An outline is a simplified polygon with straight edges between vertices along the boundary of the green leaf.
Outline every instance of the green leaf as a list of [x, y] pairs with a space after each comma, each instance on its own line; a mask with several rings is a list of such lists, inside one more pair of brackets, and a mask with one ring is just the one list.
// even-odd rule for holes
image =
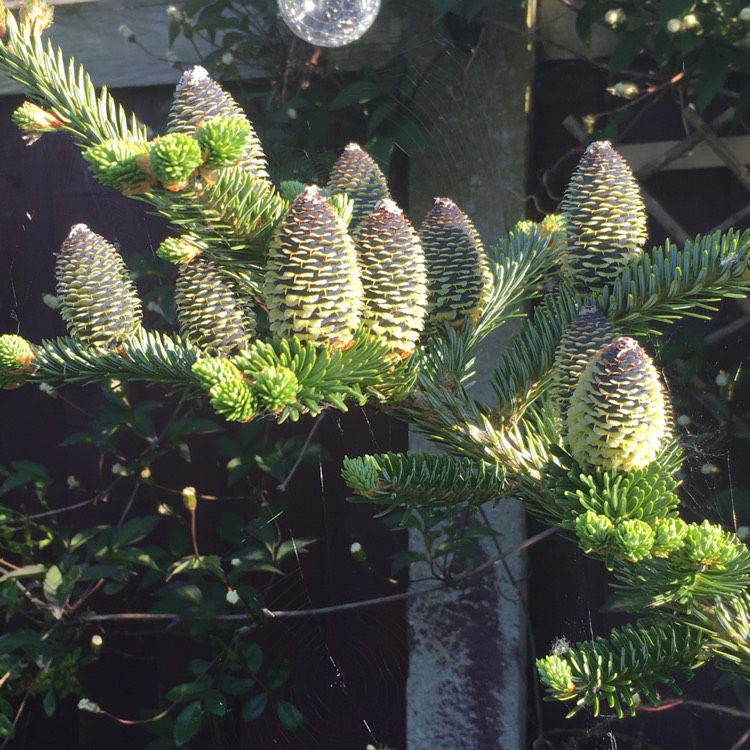
[[55, 691], [51, 689], [44, 695], [43, 702], [43, 709], [45, 713], [48, 717], [52, 717], [54, 715], [56, 708], [56, 696]]
[[273, 661], [268, 670], [267, 683], [271, 689], [276, 689], [281, 687], [287, 682], [291, 669], [289, 660], [285, 657], [278, 657]]
[[43, 587], [44, 597], [51, 608], [54, 616], [58, 619], [62, 618], [62, 613], [72, 591], [76, 580], [80, 572], [77, 568], [73, 568], [63, 575], [57, 565], [53, 565], [48, 569], [44, 580]]
[[85, 529], [75, 534], [70, 540], [68, 544], [68, 549], [72, 551], [85, 544], [103, 531], [112, 527], [103, 525], [96, 526]]
[[725, 58], [720, 54], [710, 54], [711, 50], [707, 48], [701, 58], [702, 70], [695, 87], [696, 105], [699, 111], [703, 111], [716, 96], [722, 88], [729, 70]]
[[279, 701], [277, 704], [277, 715], [283, 727], [287, 730], [293, 732], [300, 732], [304, 727], [304, 718], [300, 711], [292, 704], [286, 701]]
[[10, 739], [14, 737], [14, 729], [13, 725], [11, 721], [8, 717], [3, 714], [0, 714], [0, 738], [5, 739]]
[[647, 26], [643, 26], [621, 33], [618, 43], [609, 60], [609, 70], [610, 76], [627, 68], [633, 61], [643, 48], [645, 41], [651, 32], [651, 28]]
[[127, 567], [114, 565], [94, 565], [90, 566], [82, 565], [81, 572], [79, 580], [83, 581], [103, 579], [111, 579], [122, 583], [126, 582], [131, 574], [131, 572]]
[[204, 698], [207, 710], [213, 715], [219, 717], [226, 715], [227, 711], [227, 706], [226, 697], [219, 691], [215, 689], [212, 689], [205, 694]]
[[36, 462], [28, 461], [15, 461], [10, 464], [14, 470], [3, 483], [0, 487], [0, 496], [18, 487], [24, 486], [28, 484], [34, 484], [39, 495], [48, 487], [52, 480], [48, 470], [44, 465]]
[[268, 701], [268, 694], [264, 692], [253, 696], [243, 704], [242, 711], [242, 717], [245, 722], [252, 722], [261, 716], [266, 708]]
[[263, 652], [260, 644], [253, 642], [242, 644], [242, 652], [245, 663], [252, 674], [255, 675], [259, 672], [263, 661]]
[[386, 95], [390, 92], [385, 89], [381, 82], [366, 79], [358, 81], [348, 85], [342, 89], [328, 106], [328, 109], [333, 110], [350, 106], [354, 104], [363, 104], [375, 98]]
[[173, 732], [174, 741], [177, 747], [181, 747], [187, 743], [200, 729], [204, 721], [204, 715], [200, 701], [194, 701], [183, 708], [175, 721]]
[[274, 560], [279, 563], [291, 555], [296, 555], [298, 552], [316, 541], [314, 538], [295, 538], [295, 539], [282, 542], [279, 546], [274, 557]]
[[141, 516], [131, 519], [125, 523], [116, 530], [112, 544], [113, 549], [120, 547], [129, 545], [141, 540], [151, 532], [160, 520], [160, 516]]
[[47, 571], [46, 567], [42, 565], [35, 565], [27, 565], [10, 571], [1, 576], [0, 577], [0, 583], [6, 580], [12, 579], [32, 577], [39, 577]]
[[204, 675], [191, 682], [179, 684], [171, 688], [166, 695], [167, 700], [175, 702], [180, 702], [194, 699], [200, 696], [209, 688], [212, 683], [212, 678], [208, 675]]

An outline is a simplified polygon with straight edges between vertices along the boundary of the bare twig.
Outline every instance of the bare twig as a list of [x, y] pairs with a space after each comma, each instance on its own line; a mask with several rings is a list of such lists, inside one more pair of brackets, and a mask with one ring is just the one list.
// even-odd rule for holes
[[[475, 568], [457, 576], [452, 581], [452, 586], [442, 583], [429, 588], [357, 601], [322, 607], [293, 610], [269, 610], [264, 607], [261, 611], [262, 615], [272, 620], [319, 616], [360, 609], [367, 607], [389, 604], [439, 592], [451, 588], [506, 559], [521, 553], [533, 545], [557, 533], [558, 528], [552, 527], [523, 541], [507, 552], [489, 559]], [[126, 612], [128, 613], [98, 614], [82, 614], [80, 618], [84, 622], [136, 621], [167, 622], [177, 619], [181, 616], [175, 613], [162, 614]], [[224, 622], [238, 622], [255, 619], [257, 614], [244, 614], [223, 615], [215, 616], [214, 620]]]

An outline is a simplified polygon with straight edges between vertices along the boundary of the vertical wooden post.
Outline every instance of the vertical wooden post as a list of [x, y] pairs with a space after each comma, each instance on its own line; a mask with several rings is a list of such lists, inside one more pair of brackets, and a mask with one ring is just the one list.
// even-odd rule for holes
[[[471, 216], [486, 243], [490, 244], [524, 216], [533, 57], [528, 21], [532, 12], [504, 0], [491, 9], [482, 31], [465, 52], [440, 51], [441, 40], [432, 38], [414, 47], [420, 54], [415, 63], [423, 66], [428, 54], [435, 57], [416, 103], [427, 114], [435, 147], [410, 158], [410, 215], [417, 226], [436, 196], [449, 196]], [[525, 745], [525, 621], [523, 603], [524, 560], [515, 558], [467, 581], [459, 590], [409, 600], [410, 663], [407, 690], [407, 750], [515, 750]], [[508, 549], [522, 540], [525, 530], [523, 511], [514, 500], [484, 509], [492, 526], [500, 532], [499, 548]], [[475, 395], [490, 404], [494, 399], [489, 383], [499, 350], [512, 331], [504, 328], [485, 342], [477, 366]], [[409, 442], [414, 451], [427, 448], [423, 440], [413, 435]], [[419, 564], [413, 571], [413, 581], [430, 574]], [[499, 551], [491, 541], [484, 545], [488, 559]], [[420, 550], [421, 538], [412, 534], [411, 549]]]

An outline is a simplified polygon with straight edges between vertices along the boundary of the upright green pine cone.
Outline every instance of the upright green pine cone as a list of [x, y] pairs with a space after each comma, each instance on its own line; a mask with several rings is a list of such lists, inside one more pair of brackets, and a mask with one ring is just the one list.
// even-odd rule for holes
[[577, 290], [584, 291], [599, 289], [613, 280], [625, 266], [642, 254], [647, 235], [645, 207], [638, 184], [627, 164], [606, 140], [591, 144], [586, 150], [569, 183], [560, 206], [560, 211], [565, 220], [567, 247], [561, 263], [561, 276]]
[[421, 225], [419, 233], [427, 264], [428, 295], [428, 321], [433, 324], [449, 323], [453, 325], [462, 325], [466, 318], [475, 318], [480, 314], [488, 293], [491, 281], [482, 243], [476, 228], [466, 214], [449, 198], [437, 198], [433, 207]]
[[360, 321], [363, 301], [363, 293], [354, 244], [334, 209], [320, 194], [316, 187], [308, 187], [293, 203], [275, 232], [268, 249], [268, 257], [263, 286], [271, 332], [278, 337], [294, 336], [304, 341], [341, 347], [348, 346]]
[[390, 348], [405, 357], [413, 352], [425, 324], [427, 301], [425, 259], [417, 234], [393, 200], [386, 199], [379, 202], [372, 213], [365, 218], [354, 235], [364, 291], [363, 325], [385, 341]]
[[614, 328], [604, 314], [597, 307], [587, 306], [581, 309], [578, 315], [564, 333], [556, 350], [553, 368], [550, 401], [558, 416], [564, 422], [572, 395], [590, 359], [606, 345], [610, 344], [615, 338]]
[[632, 471], [643, 468], [655, 460], [662, 442], [668, 431], [665, 397], [657, 372], [650, 358], [636, 341], [627, 337], [621, 337], [592, 357], [571, 397], [566, 420], [566, 442], [574, 459], [583, 467], [600, 467], [606, 470]]
[[218, 117], [240, 117], [248, 123], [242, 158], [240, 163], [258, 178], [268, 179], [268, 171], [266, 157], [253, 127], [236, 101], [215, 82], [204, 68], [196, 66], [184, 73], [176, 89], [168, 120], [168, 131], [194, 135], [197, 128]]
[[84, 223], [72, 227], [69, 237], [65, 240], [57, 257], [56, 267], [57, 291], [60, 312], [67, 324], [70, 336], [85, 346], [100, 350], [113, 350], [130, 336], [139, 331], [142, 318], [141, 305], [122, 258], [112, 244], [93, 232]]
[[27, 377], [34, 369], [34, 352], [30, 344], [24, 339], [17, 335], [8, 334], [0, 336], [0, 389], [14, 389], [20, 387], [25, 381]]
[[198, 256], [188, 263], [180, 265], [175, 288], [175, 301], [179, 325], [184, 336], [203, 350], [212, 354], [229, 355], [246, 348], [255, 333], [255, 320], [251, 310], [244, 306], [230, 278], [223, 273], [217, 265], [202, 256]]
[[346, 194], [353, 200], [354, 204], [350, 228], [354, 228], [369, 215], [379, 201], [391, 197], [386, 178], [372, 157], [357, 144], [350, 143], [334, 165], [329, 177], [328, 190], [334, 194]]

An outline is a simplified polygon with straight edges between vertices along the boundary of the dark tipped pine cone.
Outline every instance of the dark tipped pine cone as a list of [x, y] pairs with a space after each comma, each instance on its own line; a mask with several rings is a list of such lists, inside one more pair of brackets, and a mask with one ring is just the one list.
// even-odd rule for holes
[[253, 127], [236, 101], [213, 79], [203, 67], [195, 66], [184, 73], [178, 84], [168, 118], [168, 131], [194, 135], [198, 127], [216, 118], [239, 117], [246, 121], [249, 126], [246, 137], [244, 151], [240, 164], [245, 167], [257, 178], [268, 179], [267, 161], [261, 145]]
[[404, 356], [413, 352], [425, 324], [427, 307], [427, 282], [424, 253], [417, 234], [394, 201], [388, 199], [380, 201], [354, 234], [364, 293], [362, 324], [384, 340], [389, 348]]
[[214, 354], [229, 355], [246, 348], [255, 333], [255, 318], [248, 306], [244, 305], [231, 280], [215, 263], [201, 256], [197, 256], [189, 263], [180, 265], [175, 288], [175, 300], [178, 322], [184, 336], [204, 351]]
[[560, 206], [560, 211], [565, 220], [567, 247], [561, 263], [561, 274], [575, 289], [585, 292], [598, 289], [611, 282], [625, 266], [642, 254], [647, 235], [645, 205], [641, 196], [639, 186], [628, 165], [606, 140], [591, 144], [586, 150], [569, 183]]
[[357, 144], [350, 143], [334, 165], [329, 176], [328, 189], [332, 194], [347, 194], [354, 203], [350, 229], [353, 229], [370, 214], [380, 200], [391, 198], [386, 178], [373, 158]]
[[57, 291], [60, 312], [67, 325], [71, 337], [85, 346], [100, 350], [112, 350], [140, 329], [142, 317], [141, 305], [122, 258], [114, 246], [81, 223], [72, 228], [57, 257], [56, 267]]
[[426, 259], [428, 286], [428, 321], [433, 324], [449, 323], [453, 325], [460, 325], [468, 318], [476, 318], [481, 312], [489, 292], [491, 282], [482, 242], [476, 229], [466, 214], [449, 198], [438, 198], [420, 227], [419, 234]]
[[658, 374], [649, 356], [633, 338], [621, 337], [592, 357], [583, 373], [571, 398], [566, 421], [566, 441], [572, 456], [581, 466], [628, 471], [644, 468], [655, 460], [661, 445], [668, 432], [667, 406]]
[[270, 332], [279, 337], [295, 336], [304, 341], [343, 347], [350, 343], [361, 318], [363, 294], [354, 244], [333, 207], [323, 198], [315, 187], [307, 187], [294, 202], [277, 228], [269, 246], [264, 286], [264, 297], [268, 306]]

